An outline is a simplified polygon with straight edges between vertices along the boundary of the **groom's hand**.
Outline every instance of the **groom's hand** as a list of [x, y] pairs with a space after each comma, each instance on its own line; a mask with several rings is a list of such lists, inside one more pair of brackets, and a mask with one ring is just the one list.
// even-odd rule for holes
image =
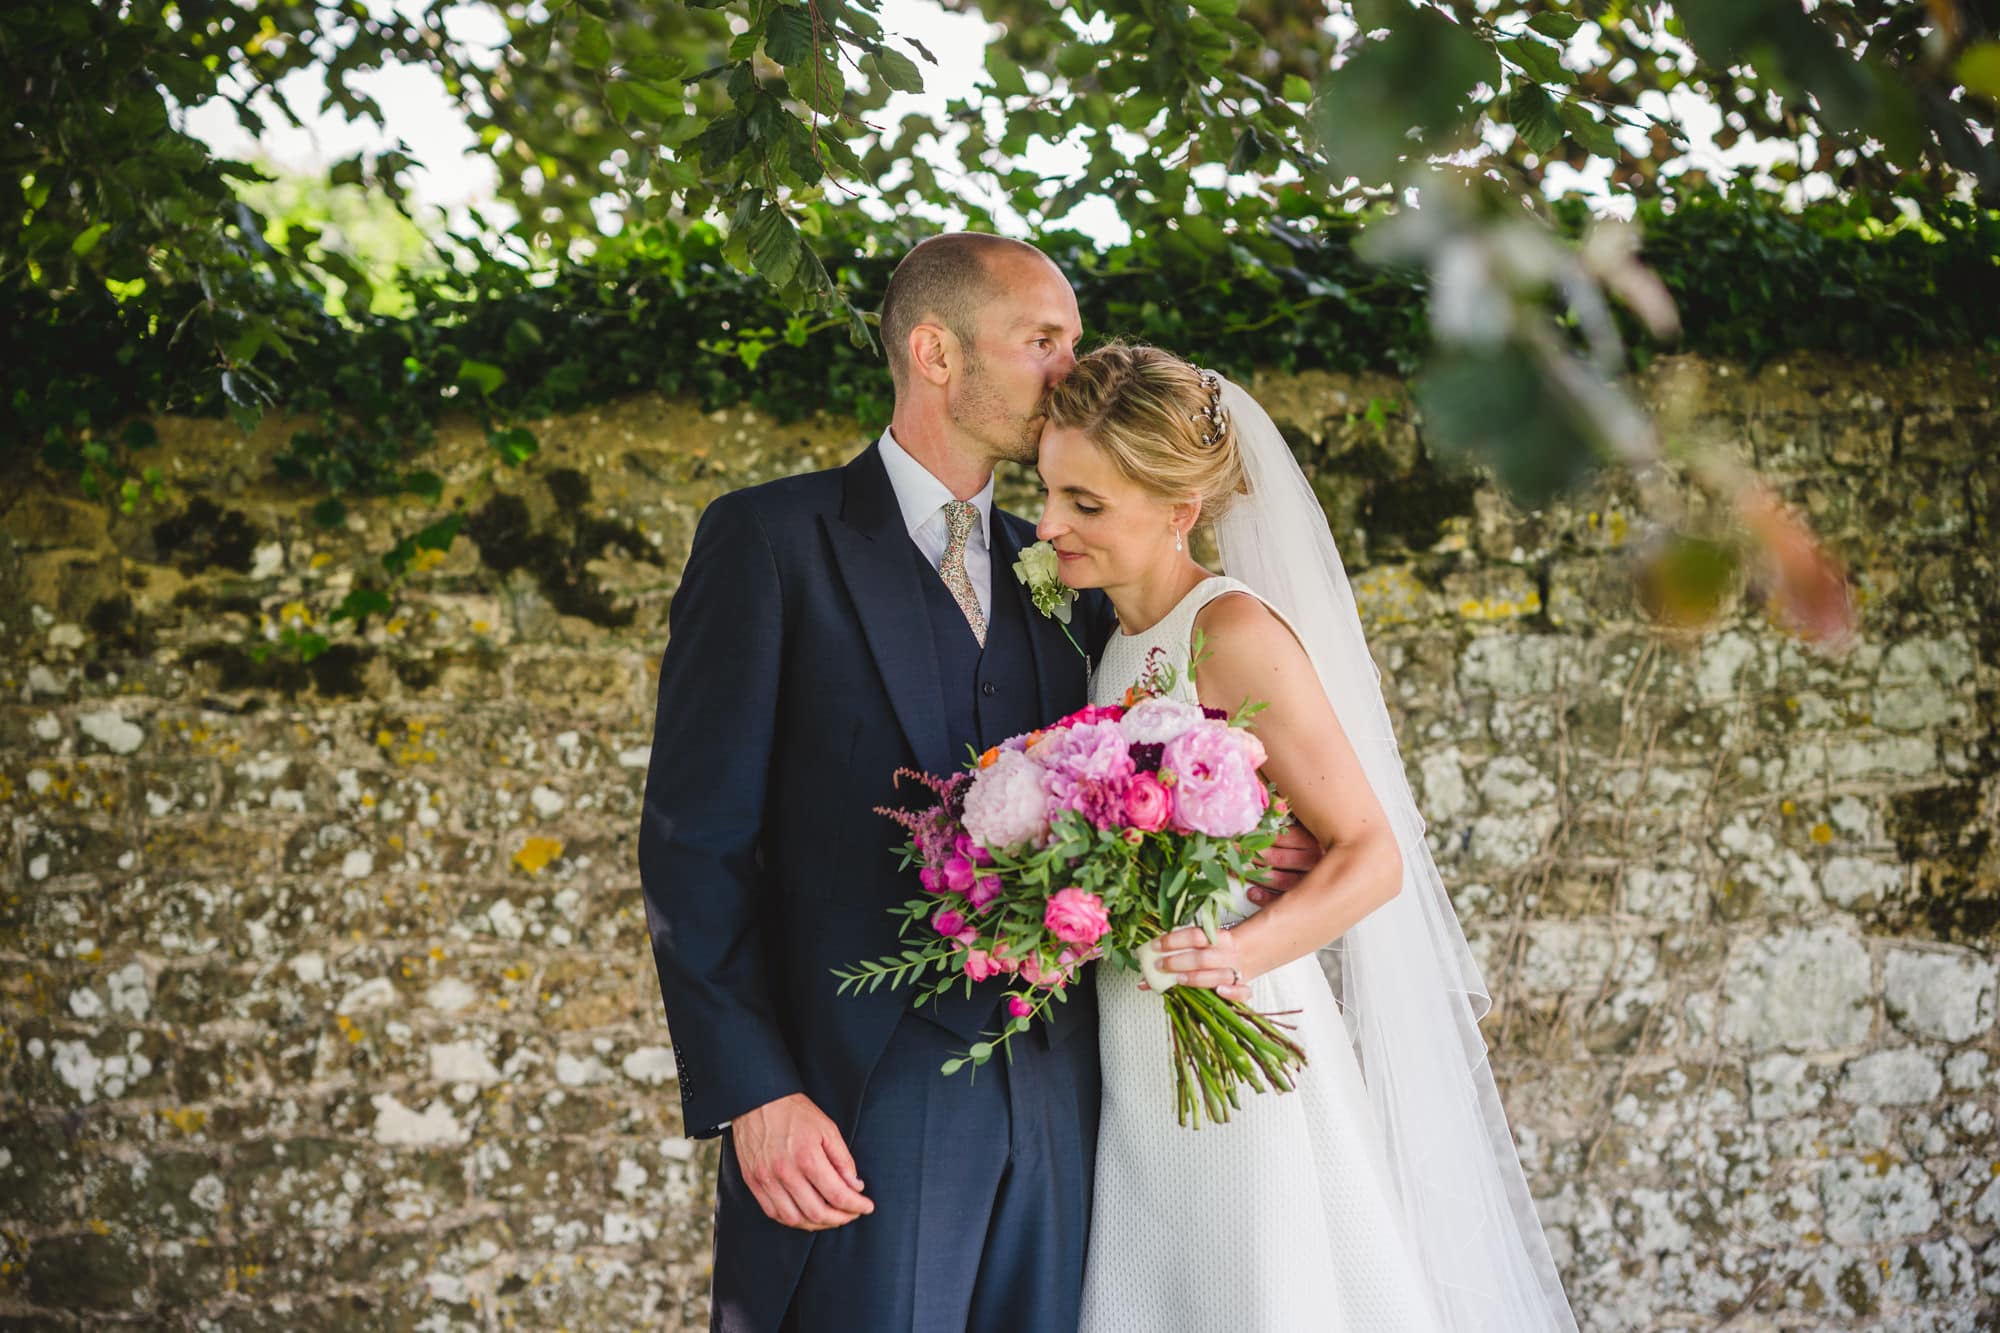
[[837, 1228], [873, 1211], [873, 1203], [860, 1192], [864, 1186], [837, 1126], [802, 1092], [777, 1099], [736, 1117], [730, 1124], [734, 1147], [747, 1184], [766, 1215], [785, 1226], [811, 1231]]
[[1323, 858], [1323, 848], [1295, 819], [1260, 859], [1261, 883], [1248, 886], [1247, 895], [1255, 903], [1268, 904], [1290, 889]]

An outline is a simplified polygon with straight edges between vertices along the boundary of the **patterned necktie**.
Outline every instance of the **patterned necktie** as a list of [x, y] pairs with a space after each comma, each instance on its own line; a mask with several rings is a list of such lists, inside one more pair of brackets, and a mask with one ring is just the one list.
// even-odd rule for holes
[[978, 507], [970, 502], [953, 500], [944, 506], [948, 527], [948, 541], [939, 566], [939, 571], [948, 590], [966, 617], [976, 639], [983, 649], [986, 636], [986, 621], [966, 569], [964, 557], [967, 543], [978, 520]]

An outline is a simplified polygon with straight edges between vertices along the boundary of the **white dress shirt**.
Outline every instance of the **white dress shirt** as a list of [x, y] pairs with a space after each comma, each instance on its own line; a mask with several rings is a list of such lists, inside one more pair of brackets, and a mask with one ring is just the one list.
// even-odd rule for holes
[[[886, 427], [879, 441], [881, 456], [911, 538], [933, 568], [939, 567], [948, 543], [949, 529], [944, 507], [957, 498], [943, 483], [894, 439], [892, 430]], [[994, 490], [993, 478], [971, 500], [978, 510], [979, 520], [967, 542], [964, 558], [966, 572], [983, 614], [990, 624], [992, 612], [992, 551], [990, 538]]]

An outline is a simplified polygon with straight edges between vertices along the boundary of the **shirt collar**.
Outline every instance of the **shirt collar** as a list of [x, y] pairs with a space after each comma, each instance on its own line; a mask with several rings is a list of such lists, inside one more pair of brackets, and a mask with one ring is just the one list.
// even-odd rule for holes
[[[919, 530], [935, 519], [941, 520], [943, 506], [957, 498], [939, 479], [905, 450], [894, 438], [892, 429], [886, 427], [879, 440], [880, 454], [909, 532], [914, 537]], [[990, 476], [986, 486], [971, 499], [980, 516], [972, 537], [983, 547], [990, 548], [989, 534], [995, 481]]]

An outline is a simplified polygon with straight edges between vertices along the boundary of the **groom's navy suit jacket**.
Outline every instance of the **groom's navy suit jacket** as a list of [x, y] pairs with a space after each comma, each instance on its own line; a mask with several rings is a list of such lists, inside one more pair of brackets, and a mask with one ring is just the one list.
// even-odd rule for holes
[[[917, 889], [891, 848], [903, 834], [877, 807], [922, 805], [928, 793], [892, 776], [906, 766], [945, 776], [968, 759], [952, 750], [933, 624], [935, 599], [876, 446], [844, 467], [778, 481], [719, 497], [704, 510], [671, 612], [639, 843], [640, 874], [689, 1135], [714, 1136], [732, 1118], [788, 1093], [805, 1092], [850, 1137], [867, 1079], [909, 1003], [905, 989], [839, 996], [832, 970], [899, 950], [893, 909]], [[1021, 548], [1034, 541], [1032, 524], [995, 508], [991, 524], [992, 602], [1015, 597], [1025, 618], [1033, 679], [982, 684], [979, 689], [1033, 691], [1018, 707], [1036, 726], [1086, 703], [1085, 664], [1058, 624], [1036, 613], [1011, 569]], [[789, 1291], [812, 1237], [765, 1219], [726, 1152], [718, 1203], [717, 1296], [741, 1279]], [[1093, 592], [1077, 602], [1071, 632], [1095, 653], [1112, 626], [1108, 603]], [[1095, 1028], [1090, 986], [1076, 986], [1053, 1040]]]

